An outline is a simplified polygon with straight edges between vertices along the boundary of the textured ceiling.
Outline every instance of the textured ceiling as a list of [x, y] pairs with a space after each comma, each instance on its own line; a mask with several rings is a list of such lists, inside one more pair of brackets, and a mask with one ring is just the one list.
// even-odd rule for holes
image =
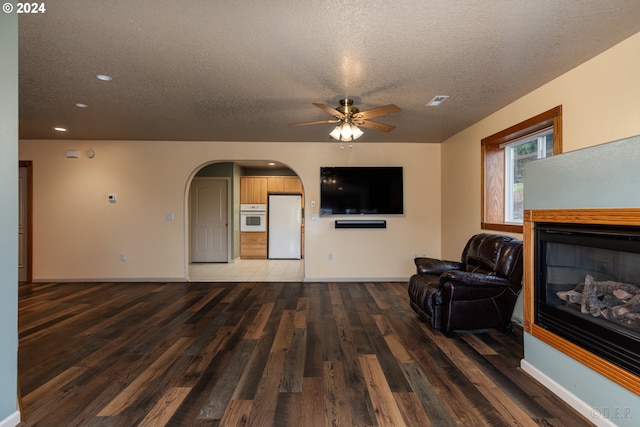
[[[439, 142], [632, 35], [640, 31], [640, 0], [597, 0], [568, 1], [495, 0], [491, 1], [451, 0], [267, 0], [194, 0], [172, 1], [148, 0], [58, 0], [46, 3], [45, 14], [20, 15], [20, 138], [29, 139], [217, 140], [238, 141], [328, 141], [329, 124], [290, 128], [287, 123], [331, 119], [329, 115], [312, 105], [312, 101], [336, 106], [344, 96], [354, 98], [360, 111], [392, 103], [402, 111], [373, 120], [397, 126], [390, 134], [367, 129], [360, 141]], [[424, 106], [435, 95], [451, 96], [438, 108]], [[99, 72], [114, 78], [108, 83], [95, 78]], [[68, 127], [66, 134], [53, 131], [53, 126]], [[74, 106], [78, 102], [88, 104], [88, 109]]]

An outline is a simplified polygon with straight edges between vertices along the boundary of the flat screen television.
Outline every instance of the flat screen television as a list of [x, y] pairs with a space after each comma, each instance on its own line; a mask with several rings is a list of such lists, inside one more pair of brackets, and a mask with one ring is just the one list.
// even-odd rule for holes
[[320, 202], [320, 215], [355, 215], [378, 214], [403, 214], [403, 167], [321, 167]]

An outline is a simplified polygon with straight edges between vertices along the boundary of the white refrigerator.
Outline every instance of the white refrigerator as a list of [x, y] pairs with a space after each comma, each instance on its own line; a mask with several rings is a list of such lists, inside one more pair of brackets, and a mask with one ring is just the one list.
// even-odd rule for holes
[[301, 195], [269, 195], [268, 206], [268, 259], [301, 259], [301, 232], [302, 220]]

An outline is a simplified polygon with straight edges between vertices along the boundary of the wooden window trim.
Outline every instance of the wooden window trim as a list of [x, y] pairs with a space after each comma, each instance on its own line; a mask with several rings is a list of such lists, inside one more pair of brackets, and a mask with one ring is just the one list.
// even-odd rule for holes
[[523, 225], [506, 223], [504, 219], [504, 148], [500, 145], [552, 126], [554, 130], [554, 155], [562, 153], [562, 106], [560, 105], [485, 138], [481, 142], [481, 228], [485, 230], [491, 230], [503, 232], [523, 233]]

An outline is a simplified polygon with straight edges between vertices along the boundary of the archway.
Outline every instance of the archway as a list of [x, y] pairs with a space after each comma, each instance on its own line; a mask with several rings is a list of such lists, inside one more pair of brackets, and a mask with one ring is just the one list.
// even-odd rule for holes
[[[185, 257], [186, 275], [189, 281], [302, 281], [304, 277], [304, 189], [301, 179], [297, 173], [287, 165], [277, 161], [265, 160], [211, 160], [194, 169], [185, 186]], [[268, 229], [261, 233], [251, 233], [242, 231], [240, 206], [244, 203], [267, 203], [270, 194], [301, 194], [300, 255], [298, 259], [270, 260], [267, 248], [269, 237]], [[199, 262], [193, 256], [194, 217], [193, 196], [194, 183], [205, 180], [225, 180], [228, 184], [227, 210], [228, 214], [228, 256], [225, 260], [210, 262]], [[248, 191], [247, 184], [253, 184], [252, 192]], [[261, 200], [253, 199], [260, 194]]]

